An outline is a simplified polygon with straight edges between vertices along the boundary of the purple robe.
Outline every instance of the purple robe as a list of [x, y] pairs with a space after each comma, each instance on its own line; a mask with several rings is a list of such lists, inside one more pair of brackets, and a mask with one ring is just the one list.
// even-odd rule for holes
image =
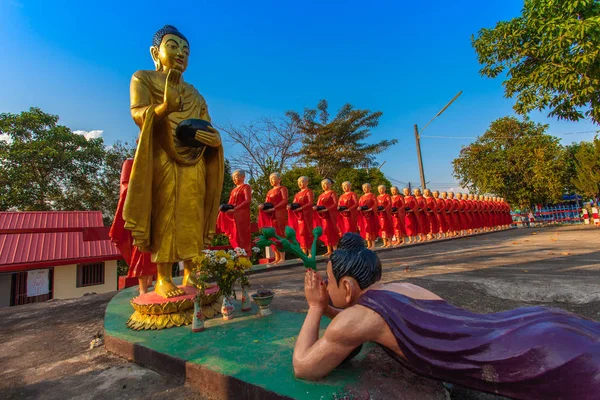
[[422, 375], [483, 391], [518, 399], [598, 399], [600, 395], [600, 323], [576, 315], [560, 309], [541, 307], [529, 307], [489, 314], [477, 314], [454, 306], [443, 300], [416, 300], [394, 292], [383, 290], [369, 290], [359, 298], [358, 304], [376, 312], [386, 321], [406, 359], [386, 349], [394, 358], [409, 369]]

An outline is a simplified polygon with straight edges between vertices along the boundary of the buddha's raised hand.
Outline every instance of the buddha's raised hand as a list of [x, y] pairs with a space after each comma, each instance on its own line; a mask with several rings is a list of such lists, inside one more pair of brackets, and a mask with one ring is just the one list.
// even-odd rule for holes
[[171, 68], [167, 74], [165, 84], [164, 97], [163, 102], [165, 106], [167, 113], [171, 113], [176, 111], [180, 111], [183, 103], [180, 87], [181, 76], [181, 72]]

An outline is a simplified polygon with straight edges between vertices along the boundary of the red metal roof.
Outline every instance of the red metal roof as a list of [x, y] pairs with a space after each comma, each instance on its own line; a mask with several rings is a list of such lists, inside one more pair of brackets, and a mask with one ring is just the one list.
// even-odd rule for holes
[[121, 258], [120, 253], [110, 240], [98, 240], [84, 241], [84, 232], [89, 228], [103, 228], [102, 215], [100, 211], [82, 212], [0, 212], [0, 272], [22, 270], [86, 262], [113, 260]]
[[84, 228], [95, 227], [104, 227], [101, 211], [45, 211], [43, 212], [0, 212], [0, 233], [14, 233], [26, 231], [29, 232], [56, 232], [80, 230]]

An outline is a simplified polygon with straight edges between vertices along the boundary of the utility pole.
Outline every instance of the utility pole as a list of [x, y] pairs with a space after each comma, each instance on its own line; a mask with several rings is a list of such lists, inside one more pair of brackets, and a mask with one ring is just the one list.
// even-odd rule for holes
[[420, 133], [416, 124], [414, 126], [414, 130], [416, 142], [418, 162], [419, 162], [420, 176], [422, 190], [426, 190], [426, 185], [422, 160], [420, 142], [420, 134], [439, 116], [463, 93], [461, 91], [453, 97], [423, 128]]
[[420, 172], [420, 178], [421, 182], [422, 190], [425, 190], [426, 188], [425, 180], [424, 171], [422, 160], [420, 142], [420, 138], [417, 124], [414, 125], [414, 130], [416, 142], [417, 154]]

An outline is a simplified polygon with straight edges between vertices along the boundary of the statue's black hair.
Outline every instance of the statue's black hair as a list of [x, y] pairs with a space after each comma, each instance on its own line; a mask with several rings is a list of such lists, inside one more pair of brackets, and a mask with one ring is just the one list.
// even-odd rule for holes
[[375, 253], [365, 247], [364, 242], [361, 236], [355, 233], [347, 233], [339, 240], [338, 249], [331, 254], [332, 271], [338, 285], [341, 278], [348, 276], [354, 278], [358, 283], [361, 289], [367, 288], [380, 280], [382, 272], [381, 261]]
[[165, 26], [156, 32], [153, 38], [153, 46], [158, 47], [159, 47], [161, 43], [164, 36], [168, 34], [172, 34], [184, 40], [188, 43], [188, 48], [189, 46], [189, 42], [185, 36], [175, 27], [171, 25], [165, 25]]

